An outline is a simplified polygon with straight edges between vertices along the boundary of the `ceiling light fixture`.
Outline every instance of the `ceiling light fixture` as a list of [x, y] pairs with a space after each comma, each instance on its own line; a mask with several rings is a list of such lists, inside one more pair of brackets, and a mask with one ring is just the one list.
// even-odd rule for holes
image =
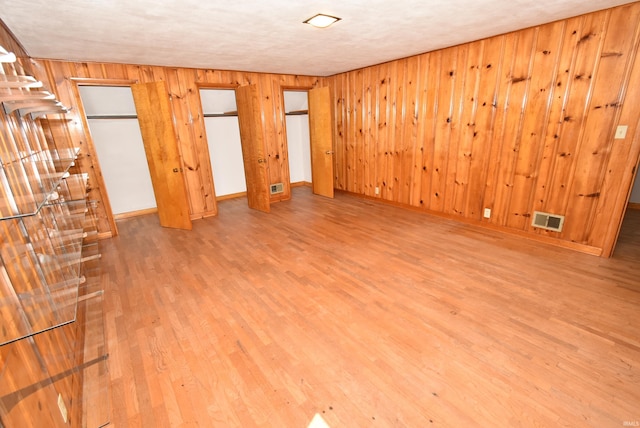
[[325, 28], [338, 21], [342, 19], [340, 18], [323, 14], [318, 14], [302, 22], [308, 24], [309, 24], [318, 28]]

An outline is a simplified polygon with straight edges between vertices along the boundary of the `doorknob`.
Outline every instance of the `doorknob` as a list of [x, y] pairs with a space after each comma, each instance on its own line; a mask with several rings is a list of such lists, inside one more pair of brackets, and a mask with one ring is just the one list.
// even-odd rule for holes
[[329, 155], [334, 153], [334, 151], [326, 151], [325, 154]]

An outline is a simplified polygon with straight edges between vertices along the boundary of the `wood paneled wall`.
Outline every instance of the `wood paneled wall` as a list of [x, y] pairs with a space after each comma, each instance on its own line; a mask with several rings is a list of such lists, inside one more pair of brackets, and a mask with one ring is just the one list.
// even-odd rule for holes
[[[263, 126], [269, 165], [269, 182], [285, 182], [284, 199], [290, 196], [284, 115], [281, 97], [283, 87], [308, 88], [318, 84], [328, 85], [333, 91], [335, 122], [335, 188], [563, 245], [608, 257], [613, 249], [640, 152], [640, 135], [637, 131], [640, 106], [640, 61], [638, 57], [640, 2], [325, 78], [150, 66], [31, 60], [36, 77], [50, 84], [51, 90], [66, 104], [75, 108], [75, 118], [62, 126], [52, 126], [51, 137], [61, 136], [91, 146], [90, 135], [80, 113], [75, 78], [107, 83], [167, 81], [172, 98], [179, 143], [185, 169], [192, 219], [217, 214], [212, 176], [198, 89], [202, 86], [225, 87], [256, 83], [260, 90]], [[89, 148], [80, 162], [80, 169], [90, 173], [91, 197], [108, 205], [95, 155]], [[531, 227], [534, 210], [567, 216], [561, 234]], [[103, 210], [98, 210], [100, 232], [112, 231]], [[629, 126], [626, 139], [613, 139], [618, 124]], [[491, 219], [483, 218], [484, 207], [491, 209]]]
[[[333, 89], [336, 130], [335, 187], [340, 189], [534, 237], [551, 237], [562, 244], [596, 254], [609, 255], [615, 241], [640, 150], [638, 124], [640, 109], [640, 61], [638, 57], [640, 2], [628, 5], [333, 76], [324, 82]], [[534, 229], [530, 226], [534, 210], [567, 216], [562, 233]], [[629, 126], [626, 139], [613, 139], [617, 124]], [[491, 219], [483, 219], [483, 208], [491, 209]]]
[[[32, 60], [36, 68], [36, 77], [47, 76], [52, 89], [63, 103], [75, 108], [76, 118], [68, 129], [72, 139], [82, 144], [91, 143], [86, 123], [79, 113], [80, 100], [76, 87], [77, 83], [120, 84], [165, 80], [169, 88], [189, 198], [191, 218], [199, 218], [217, 214], [211, 167], [199, 92], [199, 87], [214, 87], [231, 88], [241, 85], [256, 84], [260, 91], [263, 130], [265, 137], [270, 183], [284, 182], [286, 191], [272, 201], [290, 197], [284, 109], [282, 99], [282, 87], [292, 87], [309, 88], [316, 84], [317, 78], [305, 76], [281, 75], [228, 71], [134, 65], [91, 63], [79, 63], [43, 60]], [[100, 170], [94, 155], [83, 158], [82, 170], [95, 173]], [[108, 224], [104, 211], [98, 213], [101, 219], [99, 229], [102, 233], [111, 230], [113, 225]], [[97, 187], [92, 189], [91, 198], [107, 202], [106, 192]], [[100, 185], [103, 180], [96, 180], [91, 181]]]

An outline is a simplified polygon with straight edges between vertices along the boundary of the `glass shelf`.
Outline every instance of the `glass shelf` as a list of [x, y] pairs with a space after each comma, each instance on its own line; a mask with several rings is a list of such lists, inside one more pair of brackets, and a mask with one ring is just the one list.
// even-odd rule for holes
[[87, 208], [84, 200], [64, 200], [71, 195], [68, 189], [73, 188], [75, 192], [81, 192], [84, 176], [64, 180], [64, 188], [59, 186], [60, 192], [55, 201], [45, 203], [35, 215], [6, 219], [0, 223], [4, 241], [0, 246], [0, 256], [3, 281], [0, 287], [1, 316], [3, 320], [12, 319], [11, 327], [0, 330], [0, 345], [58, 326], [74, 321], [76, 316], [76, 311], [81, 262], [83, 258], [83, 241], [87, 234], [85, 230]]
[[109, 384], [99, 263], [100, 259], [95, 211], [96, 203], [87, 200], [88, 178], [86, 174], [71, 175], [80, 151], [57, 127], [66, 125], [67, 119], [55, 115], [67, 113], [67, 109], [32, 76], [27, 76], [15, 56], [0, 47], [0, 394], [0, 425], [17, 426], [34, 417], [32, 425], [45, 426], [51, 416], [59, 417], [61, 401], [69, 411], [70, 423], [75, 426], [103, 426], [109, 422], [108, 388]]
[[10, 162], [3, 162], [0, 171], [0, 220], [18, 217], [31, 216], [37, 214], [41, 207], [55, 197], [59, 186], [65, 186], [64, 182], [69, 175], [68, 170], [74, 166], [79, 151], [64, 150], [62, 154], [66, 156], [74, 155], [71, 157], [61, 157], [59, 151], [50, 151], [34, 153], [28, 157]]

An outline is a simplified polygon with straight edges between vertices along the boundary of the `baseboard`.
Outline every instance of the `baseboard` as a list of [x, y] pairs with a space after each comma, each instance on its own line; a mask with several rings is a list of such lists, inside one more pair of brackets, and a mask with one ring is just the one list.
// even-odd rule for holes
[[422, 208], [383, 199], [384, 198], [365, 195], [338, 189], [334, 189], [336, 193], [342, 193], [374, 201], [404, 209], [415, 211], [434, 216], [494, 231], [498, 233], [502, 233], [559, 247], [573, 250], [590, 255], [602, 257], [603, 253], [602, 248], [592, 246], [559, 239], [543, 235], [531, 234], [527, 232], [503, 227], [495, 225], [479, 220], [463, 218], [458, 216], [427, 210]]
[[120, 220], [138, 216], [150, 214], [157, 213], [157, 208], [148, 208], [150, 209], [146, 209], [122, 213], [114, 215], [114, 220]]
[[223, 201], [225, 200], [238, 198], [247, 196], [247, 192], [237, 192], [239, 193], [235, 193], [216, 197], [216, 201]]
[[301, 181], [300, 182], [290, 183], [290, 187], [292, 188], [299, 187], [311, 187], [312, 185], [312, 183], [311, 182]]
[[627, 206], [628, 209], [639, 210], [640, 210], [640, 203], [634, 202], [629, 202]]

